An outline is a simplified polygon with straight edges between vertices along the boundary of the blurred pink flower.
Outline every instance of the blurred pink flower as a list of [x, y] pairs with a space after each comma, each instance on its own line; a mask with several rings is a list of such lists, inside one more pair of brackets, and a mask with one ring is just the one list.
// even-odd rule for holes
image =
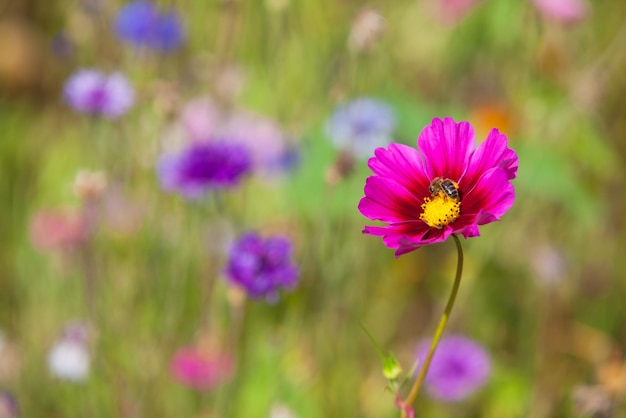
[[191, 100], [184, 108], [181, 115], [181, 122], [193, 141], [201, 142], [211, 140], [221, 140], [238, 142], [250, 150], [253, 162], [253, 171], [269, 174], [282, 170], [290, 150], [286, 136], [279, 125], [270, 119], [247, 111], [237, 111], [227, 116], [221, 114], [215, 103], [208, 97]]
[[29, 231], [30, 241], [35, 248], [41, 251], [47, 251], [61, 249], [71, 249], [80, 245], [83, 241], [87, 233], [87, 229], [85, 221], [78, 212], [56, 209], [58, 210], [43, 210], [36, 213], [30, 221]]
[[585, 19], [589, 13], [589, 4], [584, 0], [532, 0], [533, 3], [538, 10], [545, 18], [566, 24], [571, 24], [579, 22]]
[[250, 150], [252, 157], [254, 169], [267, 173], [273, 172], [282, 168], [282, 163], [288, 150], [286, 138], [279, 125], [270, 119], [252, 113], [244, 112], [238, 112], [231, 116], [223, 126], [222, 136], [226, 138], [243, 144]]
[[15, 396], [11, 393], [3, 389], [0, 393], [0, 418], [20, 418], [20, 410], [18, 402]]
[[170, 364], [170, 370], [176, 380], [183, 385], [192, 389], [200, 391], [210, 390], [214, 387], [231, 379], [234, 372], [234, 360], [228, 353], [217, 353], [198, 349], [197, 347], [189, 346], [179, 349], [174, 355]]
[[439, 7], [441, 15], [441, 19], [446, 23], [451, 24], [457, 23], [467, 17], [479, 2], [481, 0], [439, 0]]
[[218, 109], [212, 99], [208, 97], [202, 97], [191, 100], [187, 103], [182, 110], [181, 115], [181, 122], [193, 140], [204, 140], [211, 137], [216, 131], [220, 122], [220, 115]]

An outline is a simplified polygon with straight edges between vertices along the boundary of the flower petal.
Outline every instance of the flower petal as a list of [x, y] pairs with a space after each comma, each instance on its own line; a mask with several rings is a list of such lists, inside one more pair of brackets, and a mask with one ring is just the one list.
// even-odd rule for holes
[[420, 243], [423, 236], [428, 233], [430, 227], [421, 221], [410, 221], [408, 222], [397, 223], [382, 227], [370, 226], [365, 226], [363, 233], [383, 237], [383, 242], [388, 248], [397, 249], [409, 243]]
[[455, 231], [449, 225], [442, 229], [436, 229], [430, 227], [422, 221], [412, 221], [394, 224], [382, 227], [368, 226], [364, 228], [363, 233], [379, 236], [383, 236], [383, 243], [388, 247], [396, 250], [395, 257], [396, 257], [415, 250], [423, 246], [444, 241]]
[[416, 149], [403, 144], [392, 143], [386, 148], [378, 148], [375, 152], [375, 156], [368, 161], [368, 165], [376, 175], [392, 179], [409, 191], [414, 192], [420, 201], [420, 205], [423, 197], [428, 195], [428, 187], [430, 180], [424, 169], [421, 155]]
[[438, 176], [449, 178], [457, 181], [462, 177], [470, 157], [471, 153], [475, 146], [475, 139], [474, 130], [468, 122], [464, 122], [456, 123], [451, 117], [447, 117], [442, 120], [437, 118], [433, 120], [430, 126], [426, 126], [419, 136], [417, 144], [420, 151], [425, 158], [424, 164], [426, 172], [431, 179]]
[[358, 207], [362, 214], [370, 219], [379, 220], [391, 223], [417, 219], [421, 210], [420, 206], [422, 202], [402, 186], [391, 179], [377, 176], [371, 176], [366, 180], [365, 189], [365, 197], [361, 199]]
[[[507, 212], [514, 203], [515, 193], [513, 186], [509, 181], [505, 170], [498, 167], [488, 171], [481, 177], [473, 190], [465, 196], [462, 206], [463, 214], [475, 216], [473, 223], [480, 225], [492, 222], [498, 220], [500, 216]], [[461, 225], [463, 220], [461, 216], [457, 222]]]
[[[455, 224], [456, 225], [455, 232], [463, 235], [466, 239], [468, 238], [480, 236], [480, 232], [476, 221], [477, 215], [475, 214], [468, 215], [461, 215], [457, 220]], [[458, 227], [462, 225], [462, 227]]]
[[460, 183], [460, 187], [468, 191], [472, 189], [476, 184], [481, 175], [492, 168], [499, 167], [504, 170], [508, 179], [512, 179], [516, 177], [518, 166], [518, 158], [516, 153], [508, 147], [507, 137], [494, 128], [489, 134], [487, 138], [470, 156], [468, 169]]
[[445, 241], [454, 231], [452, 227], [448, 226], [443, 227], [445, 228], [439, 229], [428, 227], [427, 231], [421, 236], [419, 240], [415, 239], [418, 237], [403, 236], [399, 241], [399, 245], [394, 254], [396, 258], [402, 255], [420, 248], [427, 245]]

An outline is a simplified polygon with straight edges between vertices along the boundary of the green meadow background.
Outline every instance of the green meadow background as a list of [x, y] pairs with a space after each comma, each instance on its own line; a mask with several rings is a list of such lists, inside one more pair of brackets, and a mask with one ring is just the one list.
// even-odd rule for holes
[[[626, 5], [618, 1], [594, 1], [587, 18], [572, 26], [548, 20], [527, 0], [483, 0], [461, 20], [442, 19], [437, 1], [270, 0], [158, 1], [178, 10], [186, 26], [186, 46], [171, 55], [138, 54], [118, 42], [111, 31], [111, 22], [122, 1], [102, 1], [102, 13], [91, 16], [78, 1], [3, 0], [0, 6], [0, 326], [4, 342], [0, 351], [0, 388], [16, 395], [24, 417], [229, 417], [266, 418], [282, 404], [297, 418], [398, 417], [377, 353], [361, 326], [365, 326], [385, 351], [392, 350], [408, 372], [418, 340], [432, 336], [452, 283], [457, 255], [452, 241], [430, 246], [396, 259], [378, 238], [360, 234], [367, 220], [356, 210], [369, 170], [364, 160], [357, 161], [354, 170], [332, 183], [326, 175], [338, 156], [323, 128], [337, 103], [365, 95], [384, 100], [394, 109], [398, 122], [393, 140], [411, 145], [431, 118], [448, 116], [473, 123], [480, 141], [493, 126], [504, 132], [520, 157], [515, 206], [498, 222], [481, 227], [481, 236], [463, 242], [466, 262], [460, 293], [446, 332], [464, 334], [481, 343], [493, 358], [492, 376], [485, 387], [460, 404], [444, 404], [419, 395], [417, 417], [550, 418], [584, 416], [579, 388], [592, 387], [615, 403], [611, 417], [626, 417], [626, 288], [624, 163], [626, 156]], [[191, 203], [160, 190], [154, 167], [163, 143], [177, 123], [177, 113], [188, 100], [205, 95], [219, 97], [223, 69], [236, 68], [243, 80], [240, 94], [228, 98], [230, 106], [251, 110], [278, 121], [299, 151], [299, 166], [275, 182], [253, 178], [226, 196], [219, 208], [203, 202]], [[283, 233], [293, 238], [300, 274], [300, 285], [274, 305], [239, 298], [222, 279], [224, 221], [237, 232], [255, 228], [264, 234]], [[33, 246], [28, 229], [38, 211], [60, 208], [85, 209], [71, 188], [80, 169], [106, 171], [113, 203], [100, 203], [93, 209], [97, 228], [88, 243], [71, 251], [39, 251]], [[75, 114], [61, 99], [65, 78], [84, 66], [125, 73], [136, 90], [136, 105], [116, 122]], [[237, 369], [233, 380], [199, 394], [180, 385], [169, 373], [169, 362], [176, 349], [208, 337], [236, 357]], [[75, 384], [52, 377], [45, 358], [66, 323], [77, 318], [90, 324], [91, 371], [85, 382]], [[384, 16], [384, 31], [367, 49], [350, 48], [348, 41], [355, 17], [367, 6]], [[52, 41], [61, 30], [74, 42], [73, 53], [61, 57], [51, 52]]]

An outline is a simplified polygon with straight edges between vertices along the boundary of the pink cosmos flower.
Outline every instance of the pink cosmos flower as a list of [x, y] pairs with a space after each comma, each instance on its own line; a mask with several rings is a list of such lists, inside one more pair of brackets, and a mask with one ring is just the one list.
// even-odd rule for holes
[[368, 218], [385, 222], [386, 226], [366, 226], [362, 233], [381, 236], [385, 245], [395, 250], [396, 257], [432, 243], [443, 242], [452, 234], [460, 234], [467, 238], [479, 236], [479, 226], [498, 220], [514, 204], [515, 192], [510, 180], [516, 177], [518, 166], [518, 158], [515, 152], [508, 147], [506, 136], [493, 128], [484, 142], [476, 148], [474, 130], [468, 122], [457, 123], [451, 118], [447, 117], [442, 120], [437, 118], [424, 128], [417, 141], [417, 149], [402, 144], [392, 143], [386, 148], [378, 148], [368, 163], [374, 174], [367, 179], [364, 190], [365, 194], [358, 206], [361, 213]]
[[200, 391], [208, 390], [226, 381], [230, 380], [234, 372], [234, 361], [232, 357], [226, 353], [213, 353], [190, 346], [181, 348], [175, 353], [171, 361], [170, 368], [173, 375], [181, 384], [192, 389]]

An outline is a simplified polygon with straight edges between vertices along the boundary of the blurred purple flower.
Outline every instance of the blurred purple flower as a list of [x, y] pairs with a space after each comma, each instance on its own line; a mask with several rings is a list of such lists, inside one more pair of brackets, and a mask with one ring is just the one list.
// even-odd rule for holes
[[170, 369], [173, 376], [183, 385], [192, 389], [200, 391], [208, 390], [231, 379], [234, 372], [234, 359], [226, 353], [214, 353], [191, 346], [180, 348], [174, 355], [170, 364]]
[[279, 297], [278, 291], [280, 288], [290, 290], [296, 286], [299, 273], [296, 265], [292, 261], [292, 245], [286, 237], [274, 236], [264, 239], [254, 232], [248, 232], [240, 237], [234, 244], [231, 250], [228, 264], [226, 268], [227, 280], [232, 283], [241, 286], [253, 298], [265, 297], [269, 303], [275, 303]]
[[584, 0], [531, 0], [541, 14], [548, 19], [565, 24], [572, 24], [577, 23], [585, 19], [589, 13], [589, 4]]
[[181, 21], [177, 13], [173, 10], [161, 11], [153, 2], [142, 0], [130, 2], [120, 9], [115, 20], [115, 32], [119, 38], [136, 48], [145, 48], [160, 52], [169, 52], [174, 50], [180, 46], [184, 39], [184, 33]]
[[[483, 347], [473, 340], [460, 335], [450, 335], [441, 339], [435, 352], [425, 381], [430, 396], [443, 402], [458, 402], [472, 394], [482, 387], [488, 379], [491, 371], [491, 364], [489, 356]], [[424, 340], [418, 346], [416, 357], [419, 362], [417, 371], [426, 358], [431, 344], [431, 340]]]
[[20, 418], [20, 412], [19, 405], [15, 397], [9, 392], [4, 390], [0, 392], [0, 418]]
[[72, 75], [67, 81], [64, 88], [64, 98], [71, 107], [80, 112], [98, 115], [113, 119], [125, 114], [133, 104], [134, 100], [134, 92], [131, 86], [125, 77], [120, 73], [115, 73], [108, 75], [97, 70], [86, 69], [82, 69]]
[[326, 131], [332, 142], [338, 149], [350, 149], [360, 158], [366, 158], [372, 156], [376, 148], [385, 146], [392, 140], [392, 133], [396, 125], [396, 120], [393, 110], [384, 102], [371, 98], [360, 98], [339, 106], [326, 124]]
[[242, 145], [221, 140], [198, 143], [193, 143], [179, 154], [163, 155], [159, 161], [157, 169], [161, 185], [166, 191], [177, 191], [190, 200], [202, 197], [210, 190], [227, 188], [237, 186], [241, 178], [251, 170], [251, 160], [249, 151]]

